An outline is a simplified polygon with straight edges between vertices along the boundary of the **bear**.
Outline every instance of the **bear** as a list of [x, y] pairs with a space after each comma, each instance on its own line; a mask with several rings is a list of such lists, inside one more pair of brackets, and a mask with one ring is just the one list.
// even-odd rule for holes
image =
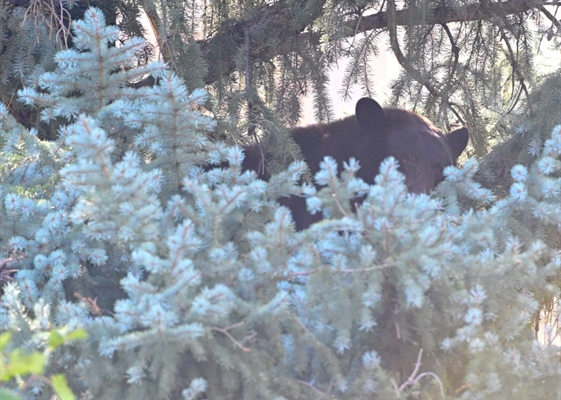
[[[454, 164], [467, 146], [469, 135], [468, 128], [461, 127], [444, 134], [427, 119], [413, 112], [398, 108], [384, 108], [373, 99], [365, 97], [357, 101], [354, 115], [333, 122], [293, 128], [290, 132], [292, 138], [298, 146], [312, 174], [318, 172], [320, 163], [326, 155], [333, 157], [338, 164], [338, 171], [342, 170], [343, 163], [353, 157], [359, 161], [361, 167], [356, 175], [371, 185], [378, 172], [380, 164], [385, 158], [392, 156], [399, 162], [400, 170], [405, 176], [406, 185], [410, 193], [430, 193], [443, 179], [443, 169]], [[290, 208], [297, 230], [302, 230], [322, 219], [321, 215], [307, 213], [305, 198], [293, 197], [289, 199], [279, 199], [280, 203]], [[260, 179], [268, 180], [269, 176], [263, 167], [266, 162], [256, 146], [248, 146], [244, 148], [245, 154], [241, 169], [256, 171]]]

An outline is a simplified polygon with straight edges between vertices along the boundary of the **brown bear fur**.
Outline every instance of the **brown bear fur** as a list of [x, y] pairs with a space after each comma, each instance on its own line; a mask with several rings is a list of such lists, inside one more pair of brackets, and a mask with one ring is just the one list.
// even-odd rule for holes
[[[392, 156], [399, 162], [401, 172], [405, 174], [407, 189], [413, 193], [429, 193], [443, 178], [442, 170], [446, 167], [455, 164], [457, 159], [466, 147], [469, 137], [468, 129], [463, 127], [444, 134], [427, 119], [413, 112], [397, 108], [382, 108], [374, 99], [362, 98], [357, 102], [355, 115], [327, 124], [319, 124], [303, 127], [297, 127], [291, 130], [291, 136], [299, 146], [303, 156], [313, 175], [319, 170], [319, 165], [325, 156], [332, 156], [337, 162], [340, 171], [344, 163], [353, 157], [359, 161], [361, 168], [356, 175], [371, 185], [378, 172], [380, 163], [387, 157]], [[305, 200], [300, 197], [281, 202], [291, 209], [296, 226], [300, 230], [321, 219], [320, 215], [311, 215], [306, 210]], [[245, 170], [262, 171], [258, 174], [261, 179], [267, 180], [268, 176], [264, 168], [265, 160], [256, 147], [246, 147], [246, 156], [242, 165]]]

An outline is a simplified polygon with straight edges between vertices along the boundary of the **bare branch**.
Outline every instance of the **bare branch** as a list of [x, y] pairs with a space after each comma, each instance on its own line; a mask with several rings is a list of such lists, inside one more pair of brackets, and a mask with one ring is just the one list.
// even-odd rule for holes
[[401, 391], [406, 387], [415, 383], [416, 382], [415, 378], [417, 375], [419, 370], [422, 363], [421, 362], [423, 352], [423, 348], [421, 348], [418, 354], [417, 362], [415, 364], [414, 369], [409, 378], [400, 386], [399, 390]]
[[225, 328], [212, 327], [211, 330], [219, 332], [223, 334], [231, 340], [235, 345], [237, 347], [244, 352], [250, 352], [251, 350], [243, 345], [229, 333], [229, 329], [230, 330], [243, 324], [243, 322], [240, 322]]

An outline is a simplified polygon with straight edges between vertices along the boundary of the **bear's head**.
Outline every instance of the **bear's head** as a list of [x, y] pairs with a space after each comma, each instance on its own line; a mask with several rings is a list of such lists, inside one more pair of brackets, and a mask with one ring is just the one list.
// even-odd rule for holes
[[429, 193], [443, 178], [443, 169], [448, 166], [455, 165], [456, 161], [467, 145], [469, 134], [467, 128], [463, 127], [444, 134], [427, 119], [415, 113], [406, 110], [395, 108], [383, 108], [374, 100], [370, 98], [361, 98], [356, 105], [356, 119], [360, 127], [361, 133], [371, 138], [386, 157], [393, 156], [399, 163], [401, 172], [405, 174], [408, 190], [413, 193]]

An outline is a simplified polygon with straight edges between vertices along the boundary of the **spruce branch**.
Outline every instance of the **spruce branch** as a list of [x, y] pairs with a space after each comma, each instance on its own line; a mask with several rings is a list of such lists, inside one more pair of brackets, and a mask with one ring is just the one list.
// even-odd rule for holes
[[5, 260], [0, 260], [0, 282], [14, 281], [14, 278], [10, 275], [18, 271], [17, 269], [13, 268], [7, 268], [7, 266], [11, 264], [10, 260], [8, 259], [3, 259]]
[[[254, 26], [263, 25], [264, 21], [272, 24], [268, 32], [276, 32], [275, 26], [289, 26], [292, 13], [283, 11], [286, 5], [283, 1], [266, 6], [252, 14], [252, 19], [223, 26], [212, 38], [198, 41], [205, 60], [220, 59], [221, 63], [208, 63], [209, 72], [205, 78], [205, 83], [209, 84], [218, 81], [220, 76], [227, 75], [236, 70], [236, 49], [243, 48], [245, 41], [244, 31], [252, 32]], [[439, 25], [455, 22], [464, 22], [486, 20], [505, 17], [509, 15], [524, 13], [539, 8], [542, 2], [531, 2], [523, 0], [512, 0], [504, 2], [479, 3], [462, 6], [443, 6], [432, 8], [424, 13], [424, 17], [413, 22], [418, 25]], [[273, 48], [269, 45], [271, 37], [251, 37], [252, 43], [250, 54], [252, 60], [269, 60], [276, 56], [290, 54], [294, 49], [295, 44], [301, 41], [320, 42], [320, 33], [304, 31], [311, 22], [317, 18], [318, 14], [310, 14], [310, 18], [302, 23], [299, 27], [292, 32], [282, 29], [277, 41], [278, 45]], [[362, 16], [343, 22], [343, 32], [349, 37], [371, 30], [386, 29], [391, 29], [389, 21], [393, 19], [392, 24], [396, 26], [407, 26], [411, 24], [409, 9], [396, 10], [392, 17], [393, 10], [388, 7], [387, 13], [382, 11], [372, 15]], [[219, 58], [214, 53], [218, 43], [225, 40], [230, 44], [227, 50], [222, 51]]]
[[[435, 373], [431, 372], [426, 372], [418, 374], [420, 368], [422, 364], [421, 361], [423, 353], [423, 348], [421, 348], [418, 354], [417, 360], [414, 367], [413, 371], [406, 381], [401, 385], [397, 391], [398, 396], [407, 386], [418, 384], [419, 380], [425, 376], [432, 376], [437, 382], [439, 386], [441, 397], [445, 398], [444, 388], [441, 380]], [[396, 386], [394, 383], [394, 387]]]
[[[55, 37], [56, 41], [59, 42], [62, 48], [68, 48], [68, 40], [70, 36], [69, 24], [64, 22], [66, 20], [71, 21], [71, 16], [67, 9], [63, 6], [63, 2], [56, 2], [52, 0], [50, 1], [31, 1], [26, 9], [23, 21], [24, 24], [28, 17], [32, 19], [39, 33], [41, 24], [46, 23], [49, 29], [51, 37]], [[57, 31], [53, 36], [53, 31]], [[50, 18], [45, 18], [46, 16], [50, 16]]]
[[324, 393], [311, 384], [307, 382], [300, 380], [296, 380], [296, 382], [305, 386], [311, 389], [321, 397], [323, 398], [327, 398], [329, 396], [325, 393]]
[[367, 267], [354, 269], [337, 269], [332, 272], [340, 273], [346, 273], [344, 274], [352, 273], [360, 273], [367, 272], [392, 268], [396, 267], [396, 264], [386, 263], [382, 265], [376, 265], [371, 267]]
[[[543, 6], [545, 5], [540, 5], [537, 7], [539, 11], [545, 15], [552, 23], [557, 28], [558, 32], [561, 32], [561, 22], [555, 18], [556, 17]], [[561, 5], [560, 3], [556, 3], [557, 6]]]
[[[500, 34], [501, 32], [501, 37], [505, 44], [507, 48], [508, 52], [507, 56], [512, 68], [513, 73], [518, 81], [520, 86], [520, 90], [515, 97], [513, 102], [509, 108], [508, 113], [515, 108], [520, 97], [520, 92], [523, 91], [525, 95], [527, 100], [530, 100], [529, 92], [526, 85], [526, 81], [516, 57], [515, 53], [510, 42], [507, 38], [505, 30], [505, 27], [511, 32], [515, 31], [511, 25], [505, 17], [502, 17], [502, 21], [504, 25], [499, 28]], [[532, 113], [532, 105], [531, 100], [527, 102], [530, 113]]]
[[[450, 70], [449, 76], [455, 76], [458, 65], [459, 60], [460, 48], [456, 43], [456, 41], [452, 34], [451, 30], [446, 23], [441, 24], [449, 40], [452, 51], [452, 55], [453, 59], [452, 62], [452, 66]], [[458, 111], [448, 100], [448, 95], [446, 97], [447, 106], [461, 123], [465, 125], [465, 122]], [[453, 80], [447, 80], [443, 91], [444, 95], [448, 93], [452, 85]], [[447, 128], [451, 128], [448, 125]]]
[[97, 297], [93, 298], [89, 297], [86, 297], [77, 292], [74, 292], [74, 297], [75, 297], [86, 305], [92, 314], [98, 317], [102, 316], [104, 312], [109, 314], [113, 316], [115, 314], [114, 313], [108, 310], [102, 309], [97, 303]]
[[416, 376], [421, 365], [422, 365], [421, 361], [423, 352], [423, 348], [422, 347], [419, 351], [415, 365], [413, 371], [407, 380], [399, 387], [399, 391], [403, 391], [402, 390], [409, 385], [412, 385], [415, 381], [415, 376]]
[[229, 330], [233, 329], [244, 324], [244, 322], [242, 321], [225, 328], [211, 327], [211, 331], [215, 331], [219, 332], [223, 334], [227, 337], [240, 349], [244, 352], [250, 352], [251, 350], [243, 345], [229, 333]]
[[397, 13], [395, 0], [388, 0], [387, 13], [387, 18], [386, 18], [390, 41], [391, 48], [398, 62], [412, 78], [426, 88], [433, 97], [441, 99], [457, 118], [464, 123], [463, 119], [455, 108], [449, 103], [449, 90], [453, 82], [449, 77], [453, 77], [457, 68], [458, 64], [460, 49], [456, 44], [448, 26], [446, 22], [440, 22], [452, 46], [452, 56], [453, 58], [451, 72], [448, 74], [442, 90], [437, 90], [435, 85], [430, 82], [430, 78], [423, 75], [423, 73], [412, 65], [410, 58], [405, 56], [402, 52], [399, 43], [397, 32]]
[[408, 58], [402, 52], [399, 44], [397, 32], [396, 11], [396, 7], [395, 0], [388, 0], [387, 13], [386, 21], [390, 38], [390, 44], [393, 52], [396, 58], [399, 63], [411, 77], [426, 87], [429, 92], [435, 97], [437, 98], [441, 97], [439, 92], [432, 85], [427, 78], [423, 77], [422, 73], [412, 66]]

